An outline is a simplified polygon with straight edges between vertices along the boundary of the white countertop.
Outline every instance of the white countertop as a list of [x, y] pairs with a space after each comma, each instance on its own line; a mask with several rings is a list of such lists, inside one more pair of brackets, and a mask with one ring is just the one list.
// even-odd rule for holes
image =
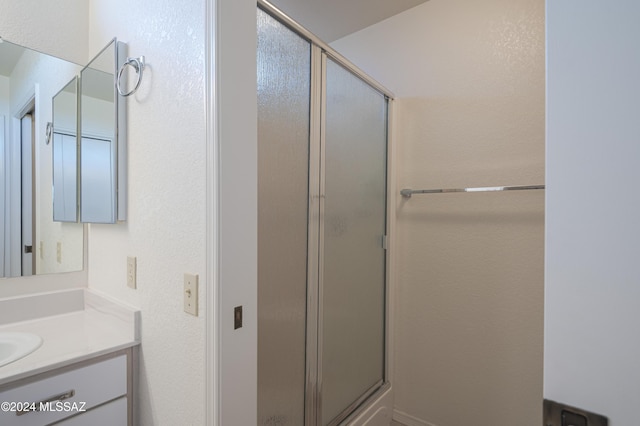
[[[98, 356], [139, 344], [139, 325], [140, 311], [125, 306], [86, 289], [67, 290], [67, 294], [51, 293], [53, 298], [68, 297], [73, 300], [67, 307], [70, 311], [42, 317], [37, 317], [17, 322], [9, 322], [0, 325], [0, 331], [30, 332], [39, 335], [43, 340], [42, 345], [32, 353], [12, 363], [0, 367], [0, 385]], [[0, 308], [6, 312], [24, 306], [25, 301], [19, 298], [8, 300], [0, 300]], [[49, 298], [45, 295], [37, 295], [37, 299], [32, 299], [31, 303], [46, 303]], [[32, 307], [32, 311], [39, 311], [36, 307]]]

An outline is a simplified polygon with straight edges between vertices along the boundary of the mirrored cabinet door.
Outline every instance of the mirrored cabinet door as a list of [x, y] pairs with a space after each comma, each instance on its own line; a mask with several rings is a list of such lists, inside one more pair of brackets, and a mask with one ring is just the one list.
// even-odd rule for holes
[[123, 123], [124, 105], [116, 91], [115, 79], [118, 66], [123, 62], [124, 52], [123, 44], [114, 39], [81, 71], [80, 82], [80, 159], [79, 163], [80, 187], [80, 221], [91, 223], [114, 223], [119, 220], [124, 220], [125, 205], [124, 176], [126, 168], [122, 159], [126, 151], [124, 138], [125, 134]]
[[78, 188], [77, 157], [78, 97], [78, 80], [77, 75], [61, 90], [53, 98], [53, 134], [52, 138], [53, 150], [53, 220], [59, 222], [78, 222]]

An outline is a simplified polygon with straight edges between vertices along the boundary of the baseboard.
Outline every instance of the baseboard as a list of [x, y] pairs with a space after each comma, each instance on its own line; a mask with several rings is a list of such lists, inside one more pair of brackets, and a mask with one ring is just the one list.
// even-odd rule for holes
[[394, 420], [406, 426], [436, 426], [436, 425], [412, 416], [396, 409], [394, 409], [393, 414], [393, 420]]

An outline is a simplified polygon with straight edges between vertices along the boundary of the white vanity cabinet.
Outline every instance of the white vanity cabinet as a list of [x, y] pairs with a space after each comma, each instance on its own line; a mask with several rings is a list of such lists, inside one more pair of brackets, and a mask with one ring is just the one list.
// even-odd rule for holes
[[129, 426], [133, 425], [133, 366], [136, 348], [129, 348], [66, 366], [0, 386], [0, 402], [15, 404], [18, 409], [25, 404], [33, 403], [32, 411], [18, 413], [14, 411], [0, 411], [0, 426], [46, 426], [50, 425], [73, 426]]

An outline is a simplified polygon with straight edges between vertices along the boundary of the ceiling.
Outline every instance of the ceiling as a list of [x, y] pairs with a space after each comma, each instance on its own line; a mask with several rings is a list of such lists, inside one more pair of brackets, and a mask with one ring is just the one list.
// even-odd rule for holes
[[272, 4], [324, 41], [330, 43], [342, 37], [360, 30], [427, 1], [428, 0], [270, 0]]

